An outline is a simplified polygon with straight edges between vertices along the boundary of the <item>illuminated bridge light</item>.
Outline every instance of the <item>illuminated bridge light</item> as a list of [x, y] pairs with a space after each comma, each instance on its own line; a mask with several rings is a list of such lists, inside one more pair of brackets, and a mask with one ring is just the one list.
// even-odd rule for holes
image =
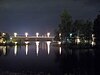
[[48, 54], [50, 54], [50, 45], [51, 41], [47, 41], [47, 46]]
[[36, 53], [38, 57], [39, 47], [39, 41], [36, 41]]
[[36, 36], [37, 37], [39, 37], [39, 33], [37, 31]]
[[26, 37], [28, 37], [28, 33], [26, 31], [25, 36]]
[[50, 33], [48, 31], [47, 36], [48, 37], [50, 37]]
[[14, 37], [17, 37], [17, 33], [14, 33]]
[[3, 36], [7, 35], [5, 34], [7, 33], [2, 33]]

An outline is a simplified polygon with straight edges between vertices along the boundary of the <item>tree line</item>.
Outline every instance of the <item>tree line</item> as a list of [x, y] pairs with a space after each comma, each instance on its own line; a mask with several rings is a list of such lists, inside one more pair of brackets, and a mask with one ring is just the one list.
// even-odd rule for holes
[[98, 15], [96, 19], [94, 21], [88, 20], [77, 20], [73, 21], [72, 17], [66, 10], [64, 11], [63, 12], [60, 16], [60, 23], [55, 31], [55, 40], [58, 41], [64, 41], [64, 39], [67, 43], [68, 41], [67, 42], [68, 38], [70, 38], [72, 35], [75, 39], [77, 36], [80, 37], [82, 39], [84, 39], [88, 41], [91, 39], [92, 34], [94, 34], [98, 37], [100, 37], [99, 35], [100, 27], [100, 15]]

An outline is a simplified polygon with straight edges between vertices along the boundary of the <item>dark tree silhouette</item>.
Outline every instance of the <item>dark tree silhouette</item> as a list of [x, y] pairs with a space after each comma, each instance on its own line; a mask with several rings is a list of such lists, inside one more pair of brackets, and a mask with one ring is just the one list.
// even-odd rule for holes
[[100, 15], [98, 15], [96, 19], [94, 21], [94, 32], [96, 39], [96, 43], [98, 46], [99, 48], [100, 44]]
[[100, 75], [100, 49], [99, 51], [100, 47], [100, 15], [98, 15], [96, 19], [94, 21], [94, 33], [96, 38], [95, 42], [96, 40], [96, 45], [94, 51], [95, 49], [95, 72], [96, 74], [94, 75]]

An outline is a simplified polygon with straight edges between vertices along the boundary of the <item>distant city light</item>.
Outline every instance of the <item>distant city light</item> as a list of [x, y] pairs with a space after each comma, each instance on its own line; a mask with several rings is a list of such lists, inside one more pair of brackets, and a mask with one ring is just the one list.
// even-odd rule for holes
[[7, 34], [6, 33], [2, 33], [3, 36]]
[[70, 33], [70, 37], [72, 37], [72, 33]]
[[96, 45], [96, 44], [93, 40], [91, 44], [92, 44], [92, 46]]
[[14, 37], [18, 36], [17, 35], [17, 33], [14, 33]]
[[27, 31], [25, 34], [25, 37], [29, 36], [28, 35]]
[[58, 43], [60, 46], [61, 42], [61, 41], [59, 41]]
[[59, 37], [61, 37], [61, 33], [59, 33]]
[[15, 46], [17, 43], [19, 42], [15, 42]]
[[47, 36], [48, 37], [50, 37], [50, 33], [48, 31]]
[[76, 41], [77, 44], [81, 43], [80, 42], [79, 36], [77, 36]]
[[39, 33], [37, 31], [36, 36], [37, 37], [39, 37]]

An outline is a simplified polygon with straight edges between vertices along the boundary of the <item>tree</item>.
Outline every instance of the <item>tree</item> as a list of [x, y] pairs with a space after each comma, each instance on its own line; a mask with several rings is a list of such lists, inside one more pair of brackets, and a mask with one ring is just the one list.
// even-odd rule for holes
[[97, 17], [94, 21], [94, 28], [93, 26], [95, 36], [96, 38], [96, 44], [99, 45], [100, 41], [100, 15], [97, 15]]
[[86, 39], [87, 40], [89, 41], [91, 38], [93, 31], [93, 25], [91, 21], [87, 20], [85, 24], [84, 25], [84, 31], [83, 32]]
[[82, 35], [84, 26], [84, 21], [82, 20], [76, 20], [73, 25], [73, 30], [72, 30], [74, 34], [78, 35], [79, 37], [81, 33]]
[[61, 22], [60, 23], [58, 27], [58, 29], [56, 33], [58, 33], [56, 35], [57, 37], [55, 38], [59, 37], [59, 32], [61, 35], [61, 40], [63, 40], [67, 37], [68, 37], [71, 31], [72, 25], [72, 21], [71, 17], [67, 11], [63, 11], [63, 12], [60, 17]]

